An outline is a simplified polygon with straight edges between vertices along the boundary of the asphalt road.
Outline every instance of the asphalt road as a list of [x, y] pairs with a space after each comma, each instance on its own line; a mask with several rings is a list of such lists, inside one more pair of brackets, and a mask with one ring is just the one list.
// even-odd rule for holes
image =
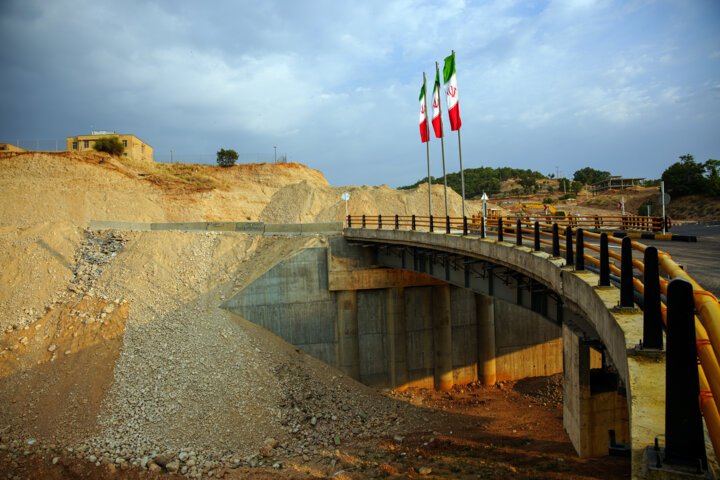
[[698, 243], [654, 240], [638, 240], [643, 244], [655, 246], [659, 250], [669, 253], [675, 262], [684, 266], [687, 273], [709, 292], [720, 298], [720, 225], [694, 224], [686, 224], [673, 227], [669, 232], [678, 235], [696, 235]]

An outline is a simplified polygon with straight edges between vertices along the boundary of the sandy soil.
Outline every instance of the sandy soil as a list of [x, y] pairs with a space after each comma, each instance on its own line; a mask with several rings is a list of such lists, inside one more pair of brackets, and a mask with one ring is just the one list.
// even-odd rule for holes
[[[237, 233], [125, 232], [86, 232], [90, 220], [119, 220], [140, 222], [219, 221], [309, 222], [343, 220], [346, 210], [340, 194], [350, 192], [349, 210], [354, 214], [426, 214], [427, 185], [401, 192], [384, 185], [331, 187], [320, 172], [298, 164], [218, 166], [145, 164], [98, 153], [30, 153], [0, 156], [0, 383], [0, 473], [23, 478], [154, 478], [171, 471], [191, 477], [260, 478], [364, 478], [381, 476], [451, 478], [622, 478], [629, 469], [626, 459], [576, 460], [562, 426], [556, 379], [505, 384], [502, 388], [475, 386], [457, 388], [449, 394], [428, 391], [380, 392], [367, 388], [254, 325], [217, 307], [281, 260], [306, 247], [327, 242], [326, 237], [253, 237]], [[444, 216], [443, 186], [432, 186], [433, 215]], [[585, 200], [562, 207], [571, 212], [597, 211], [601, 206]], [[460, 196], [450, 191], [449, 215], [461, 216]], [[482, 202], [468, 202], [468, 213], [479, 212]], [[628, 195], [634, 203], [653, 192]]]

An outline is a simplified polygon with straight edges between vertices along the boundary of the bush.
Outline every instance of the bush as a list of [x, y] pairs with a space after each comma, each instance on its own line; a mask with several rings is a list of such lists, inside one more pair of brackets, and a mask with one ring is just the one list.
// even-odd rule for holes
[[112, 155], [119, 156], [123, 154], [125, 148], [121, 141], [120, 141], [119, 137], [114, 136], [112, 137], [101, 137], [95, 141], [93, 147], [96, 151], [108, 153]]
[[650, 207], [650, 211], [649, 216], [660, 216], [662, 212], [661, 213], [661, 208], [654, 199], [648, 199], [639, 206], [638, 211], [638, 215], [643, 216], [648, 215], [648, 206]]
[[551, 198], [544, 198], [542, 202], [544, 204], [551, 204], [555, 202], [555, 200]]
[[217, 164], [223, 167], [229, 167], [234, 165], [238, 158], [237, 152], [231, 149], [226, 150], [222, 149], [217, 152]]
[[610, 172], [596, 170], [590, 167], [586, 167], [582, 169], [575, 172], [574, 175], [573, 180], [579, 182], [584, 185], [592, 184], [597, 183], [610, 178]]
[[571, 199], [576, 199], [576, 196], [572, 194], [568, 193], [558, 198], [559, 201]]

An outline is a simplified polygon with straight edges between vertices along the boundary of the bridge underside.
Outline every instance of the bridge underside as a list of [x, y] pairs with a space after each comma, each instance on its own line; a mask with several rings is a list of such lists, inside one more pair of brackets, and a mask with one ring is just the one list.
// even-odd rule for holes
[[510, 266], [454, 252], [374, 241], [352, 240], [336, 237], [326, 247], [307, 249], [279, 264], [222, 306], [263, 327], [366, 384], [398, 387], [417, 386], [446, 389], [455, 384], [476, 381], [487, 383], [564, 372], [564, 426], [581, 457], [607, 455], [610, 429], [619, 443], [630, 443], [628, 405], [624, 386], [597, 331], [577, 307], [553, 289], [553, 278], [535, 278]]

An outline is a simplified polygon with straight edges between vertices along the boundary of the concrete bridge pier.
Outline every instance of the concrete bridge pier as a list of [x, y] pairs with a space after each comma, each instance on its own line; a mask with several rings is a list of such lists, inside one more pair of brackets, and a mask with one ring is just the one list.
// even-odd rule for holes
[[337, 344], [336, 357], [336, 364], [340, 370], [349, 376], [356, 379], [360, 379], [360, 351], [358, 329], [357, 292], [356, 290], [337, 291], [336, 346]]
[[405, 290], [401, 287], [394, 287], [383, 290], [383, 296], [386, 324], [388, 352], [388, 368], [390, 384], [393, 387], [401, 386], [406, 384], [408, 380], [407, 351], [406, 318], [405, 320]]
[[477, 324], [477, 350], [478, 354], [477, 375], [478, 380], [484, 385], [494, 385], [496, 381], [495, 311], [492, 297], [475, 293]]
[[450, 284], [445, 285], [432, 286], [433, 302], [433, 330], [435, 350], [434, 353], [435, 366], [434, 377], [434, 387], [438, 390], [450, 390], [453, 385], [452, 331], [450, 296]]
[[616, 443], [630, 443], [629, 418], [626, 398], [619, 393], [617, 374], [607, 371], [603, 368], [601, 354], [597, 352], [566, 325], [563, 326], [564, 372], [563, 395], [563, 425], [578, 454], [582, 458], [596, 457], [607, 455], [610, 437], [609, 432], [614, 430]]

